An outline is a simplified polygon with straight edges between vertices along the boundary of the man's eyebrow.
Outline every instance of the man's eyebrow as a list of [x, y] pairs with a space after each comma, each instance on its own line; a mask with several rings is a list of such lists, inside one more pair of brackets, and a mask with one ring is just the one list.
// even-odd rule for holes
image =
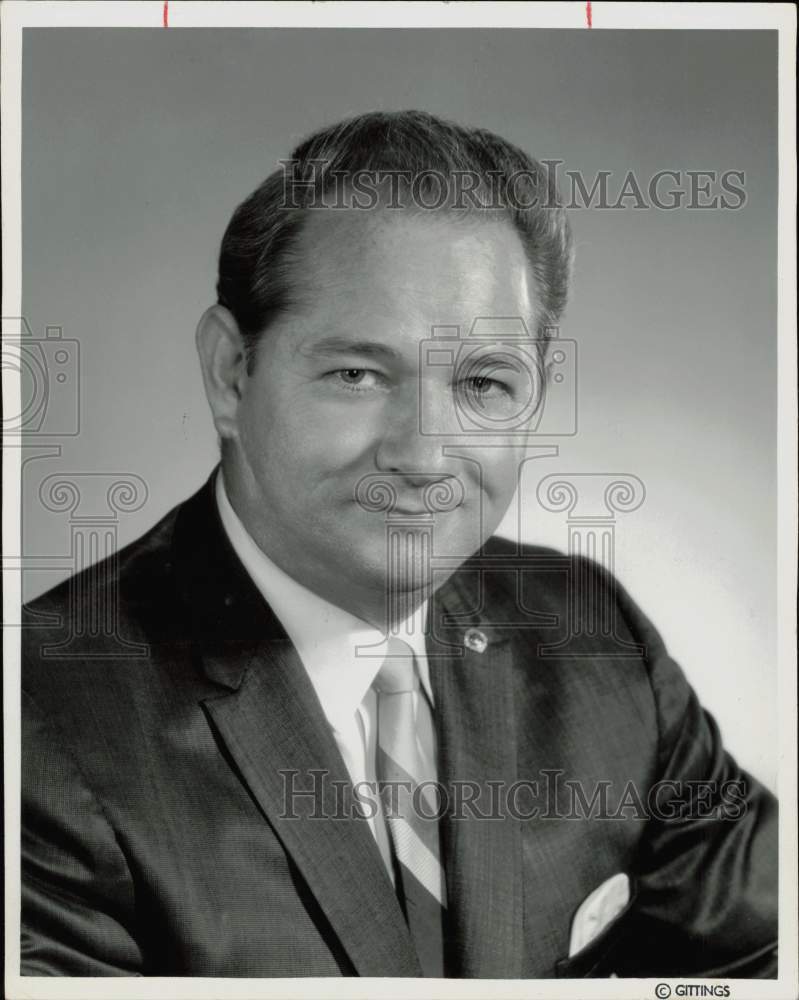
[[302, 354], [310, 356], [320, 355], [327, 356], [333, 356], [345, 353], [392, 359], [400, 359], [400, 353], [395, 349], [383, 343], [375, 341], [354, 340], [344, 337], [332, 337], [300, 346], [298, 350]]
[[510, 357], [505, 353], [493, 355], [489, 353], [482, 355], [476, 360], [467, 358], [465, 363], [468, 367], [476, 369], [480, 364], [492, 370], [504, 370], [521, 371], [530, 366], [527, 361], [523, 356], [518, 359]]

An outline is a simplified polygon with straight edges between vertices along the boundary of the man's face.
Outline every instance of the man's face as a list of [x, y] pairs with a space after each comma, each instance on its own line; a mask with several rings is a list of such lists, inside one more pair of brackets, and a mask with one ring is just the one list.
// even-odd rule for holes
[[[532, 389], [523, 351], [515, 365], [513, 349], [495, 352], [489, 340], [473, 356], [481, 360], [464, 366], [426, 363], [421, 348], [435, 326], [458, 326], [464, 338], [477, 317], [533, 317], [535, 306], [528, 265], [519, 239], [511, 224], [385, 212], [311, 212], [301, 238], [295, 283], [301, 305], [272, 323], [262, 337], [236, 411], [235, 428], [224, 470], [230, 498], [244, 524], [266, 554], [300, 582], [349, 610], [384, 601], [386, 587], [418, 588], [420, 545], [407, 541], [429, 529], [424, 489], [438, 483], [439, 495], [453, 491], [455, 508], [433, 514], [433, 561], [444, 559], [450, 572], [494, 532], [514, 495], [521, 452], [517, 437], [486, 439], [463, 431], [458, 405], [498, 420], [519, 411]], [[405, 524], [401, 570], [387, 552], [387, 512], [363, 504], [357, 492], [370, 482], [365, 476], [388, 480], [396, 496], [393, 515]]]

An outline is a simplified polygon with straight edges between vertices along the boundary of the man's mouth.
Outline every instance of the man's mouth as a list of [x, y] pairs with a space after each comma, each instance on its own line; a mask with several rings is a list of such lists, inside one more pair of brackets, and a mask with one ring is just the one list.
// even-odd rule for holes
[[[408, 490], [407, 477], [392, 476], [385, 474], [372, 474], [361, 479], [356, 485], [354, 499], [365, 511], [412, 517], [452, 511], [463, 504], [465, 497], [465, 490], [460, 480], [453, 475], [431, 479], [420, 489]], [[406, 482], [399, 482], [402, 477]]]

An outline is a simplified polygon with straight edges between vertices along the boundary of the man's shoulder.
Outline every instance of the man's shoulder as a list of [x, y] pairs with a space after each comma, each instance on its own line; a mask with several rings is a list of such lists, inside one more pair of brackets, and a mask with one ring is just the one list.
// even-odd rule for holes
[[522, 559], [551, 558], [555, 557], [562, 558], [568, 558], [565, 553], [552, 547], [535, 544], [522, 543], [507, 537], [499, 535], [493, 535], [487, 540], [477, 557], [494, 555]]
[[[577, 663], [618, 661], [626, 673], [631, 664], [642, 664], [665, 651], [661, 637], [608, 566], [582, 553], [564, 552], [548, 546], [518, 543], [511, 539], [494, 536], [452, 575], [449, 602], [458, 613], [474, 611], [474, 620], [489, 623], [492, 630], [542, 650], [556, 651], [559, 661], [572, 660]], [[447, 616], [447, 601], [445, 596], [441, 601]]]
[[571, 565], [581, 565], [595, 568], [597, 572], [607, 575], [607, 571], [599, 563], [580, 553], [571, 553], [546, 545], [520, 542], [505, 536], [493, 535], [484, 544], [481, 549], [467, 560], [464, 564], [468, 569], [479, 565], [504, 564], [510, 569], [524, 568], [528, 572], [537, 568], [546, 569], [550, 567], [563, 569]]
[[550, 567], [563, 568], [572, 562], [573, 557], [562, 551], [552, 547], [536, 544], [523, 543], [504, 536], [496, 535], [490, 537], [476, 553], [464, 561], [461, 568], [467, 571], [473, 571], [477, 569], [489, 569], [497, 571], [504, 569], [512, 573], [522, 570], [529, 572]]
[[[107, 557], [86, 567], [23, 606], [22, 613], [22, 686], [51, 682], [53, 677], [76, 676], [79, 671], [89, 676], [113, 663], [115, 674], [124, 674], [123, 668], [146, 662], [153, 644], [168, 644], [185, 635], [186, 602], [178, 566], [176, 540], [186, 516], [200, 502], [204, 510], [207, 505], [207, 486], [170, 510], [152, 527], [141, 536]], [[190, 539], [183, 547], [192, 547]]]
[[170, 570], [169, 559], [176, 520], [182, 505], [177, 505], [142, 535], [116, 552], [74, 574], [23, 606], [23, 621], [27, 626], [42, 625], [55, 614], [72, 613], [79, 619], [89, 616], [108, 600], [108, 592], [113, 593], [117, 599], [124, 594], [125, 599], [154, 593]]
[[158, 731], [164, 713], [170, 712], [170, 693], [196, 682], [190, 645], [194, 620], [182, 552], [196, 550], [208, 528], [209, 495], [206, 488], [172, 509], [145, 533], [109, 557], [87, 567], [23, 607], [21, 643], [21, 683], [24, 700], [23, 718], [36, 735], [46, 719], [46, 740], [61, 731], [75, 751], [101, 737], [117, 746], [115, 731], [120, 725], [120, 705], [148, 723], [136, 731]]
[[465, 581], [469, 579], [479, 581], [484, 599], [496, 601], [511, 600], [518, 602], [523, 594], [534, 595], [537, 602], [558, 607], [564, 604], [577, 588], [591, 601], [619, 589], [615, 577], [600, 563], [581, 554], [570, 553], [543, 545], [522, 543], [506, 537], [495, 535], [488, 539], [482, 548], [461, 565], [455, 575]]

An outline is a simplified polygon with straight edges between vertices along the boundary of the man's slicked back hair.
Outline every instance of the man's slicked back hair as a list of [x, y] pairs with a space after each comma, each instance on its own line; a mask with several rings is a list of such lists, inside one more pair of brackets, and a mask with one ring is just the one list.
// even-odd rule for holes
[[553, 173], [518, 147], [488, 130], [464, 127], [420, 111], [370, 112], [328, 127], [312, 135], [236, 209], [222, 239], [217, 288], [218, 302], [232, 312], [244, 337], [251, 360], [259, 337], [274, 318], [297, 304], [291, 280], [292, 268], [300, 265], [297, 241], [309, 210], [341, 208], [341, 192], [346, 189], [352, 205], [363, 208], [367, 203], [357, 196], [359, 182], [376, 181], [371, 206], [391, 210], [430, 211], [509, 220], [518, 232], [534, 277], [538, 314], [528, 318], [541, 331], [556, 325], [565, 307], [570, 277], [572, 249], [569, 224], [558, 195]]

